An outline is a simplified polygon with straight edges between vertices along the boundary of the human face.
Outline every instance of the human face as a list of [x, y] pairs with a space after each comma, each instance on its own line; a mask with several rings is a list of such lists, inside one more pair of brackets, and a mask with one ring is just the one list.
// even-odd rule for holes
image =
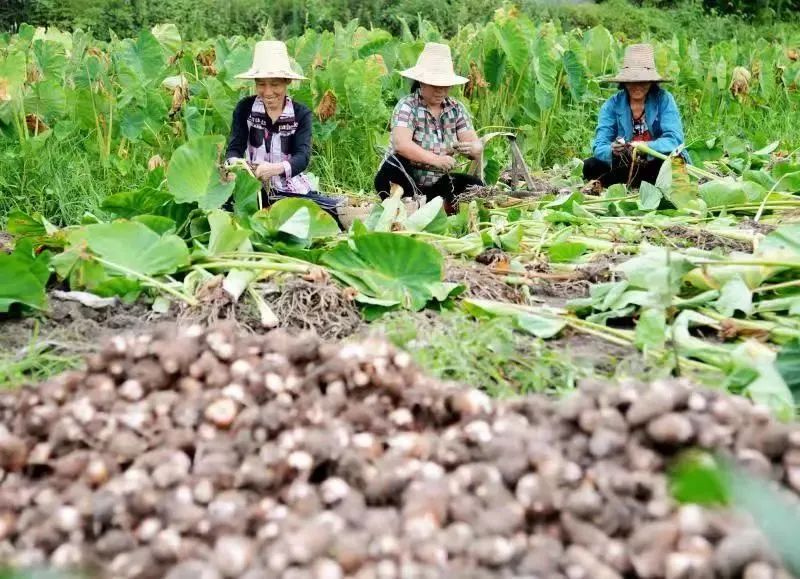
[[286, 79], [272, 78], [267, 79], [256, 79], [255, 83], [257, 95], [263, 100], [267, 108], [272, 109], [282, 107], [287, 93], [287, 88], [290, 81]]
[[652, 82], [631, 82], [625, 83], [625, 87], [628, 93], [630, 100], [638, 102], [645, 100], [645, 99], [653, 84]]
[[451, 88], [450, 86], [442, 87], [420, 83], [420, 92], [423, 99], [428, 106], [441, 106], [444, 100], [448, 95]]

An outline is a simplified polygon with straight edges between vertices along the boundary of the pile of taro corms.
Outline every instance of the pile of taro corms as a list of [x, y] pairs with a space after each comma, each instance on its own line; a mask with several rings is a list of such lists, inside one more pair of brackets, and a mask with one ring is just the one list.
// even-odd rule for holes
[[752, 579], [788, 577], [762, 535], [741, 515], [674, 504], [664, 472], [679, 451], [698, 446], [730, 454], [752, 471], [800, 487], [800, 428], [774, 422], [766, 411], [742, 399], [672, 381], [647, 387], [590, 385], [562, 402], [537, 396], [494, 402], [478, 391], [436, 381], [421, 374], [405, 354], [378, 340], [336, 346], [278, 331], [262, 336], [243, 336], [224, 326], [208, 330], [192, 327], [180, 332], [112, 339], [101, 353], [88, 358], [86, 371], [66, 374], [37, 386], [1, 396], [0, 560], [19, 568], [50, 566], [113, 578], [215, 579], [224, 577], [313, 579], [360, 578], [465, 578], [504, 577], [592, 579], [742, 577]]

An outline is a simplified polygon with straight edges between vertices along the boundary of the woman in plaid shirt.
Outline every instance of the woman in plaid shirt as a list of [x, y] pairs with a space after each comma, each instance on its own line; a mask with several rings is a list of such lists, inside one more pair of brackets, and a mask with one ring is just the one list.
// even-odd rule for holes
[[446, 211], [453, 213], [453, 198], [471, 185], [484, 185], [480, 179], [461, 173], [450, 173], [457, 163], [453, 155], [458, 153], [473, 159], [479, 158], [482, 152], [482, 144], [473, 128], [468, 114], [463, 104], [447, 95], [451, 87], [465, 83], [468, 79], [454, 74], [449, 46], [428, 42], [413, 68], [403, 71], [402, 75], [413, 80], [412, 93], [398, 102], [393, 113], [391, 125], [391, 147], [375, 178], [375, 190], [384, 198], [389, 194], [391, 183], [401, 186], [405, 197], [419, 193], [429, 199], [439, 196], [444, 198]]

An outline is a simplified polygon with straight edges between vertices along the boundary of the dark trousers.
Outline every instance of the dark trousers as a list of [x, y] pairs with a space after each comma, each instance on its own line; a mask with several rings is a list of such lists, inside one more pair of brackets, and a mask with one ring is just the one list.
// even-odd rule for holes
[[631, 187], [639, 187], [643, 180], [654, 185], [662, 163], [660, 159], [639, 160], [631, 172], [631, 161], [629, 157], [614, 156], [611, 165], [597, 158], [593, 157], [584, 161], [583, 170], [584, 181], [597, 180], [605, 187], [615, 184], [627, 184]]
[[[409, 178], [412, 170], [412, 163], [407, 159], [398, 155], [392, 155], [382, 163], [374, 180], [374, 187], [382, 199], [388, 197], [390, 190], [390, 183], [394, 183], [402, 187], [404, 196], [412, 196], [415, 191], [414, 185]], [[467, 187], [472, 185], [483, 186], [483, 181], [477, 177], [461, 173], [447, 173], [434, 184], [426, 186], [416, 186], [428, 201], [438, 196], [443, 198], [446, 205], [451, 206], [456, 195], [464, 192]], [[402, 170], [398, 165], [402, 166]]]

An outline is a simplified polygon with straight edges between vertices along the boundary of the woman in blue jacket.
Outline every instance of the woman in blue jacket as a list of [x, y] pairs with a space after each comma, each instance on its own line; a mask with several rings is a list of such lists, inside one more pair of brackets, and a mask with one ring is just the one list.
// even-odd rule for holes
[[629, 47], [626, 51], [621, 72], [608, 82], [620, 83], [620, 91], [605, 102], [600, 111], [598, 124], [593, 145], [593, 157], [584, 162], [583, 175], [585, 180], [598, 180], [605, 187], [618, 183], [625, 183], [636, 188], [644, 181], [655, 183], [662, 161], [638, 154], [636, 164], [632, 160], [632, 143], [646, 142], [650, 148], [661, 153], [670, 154], [684, 143], [684, 137], [681, 118], [674, 99], [670, 93], [660, 87], [659, 82], [667, 82], [656, 71], [653, 46], [649, 44], [637, 44]]

